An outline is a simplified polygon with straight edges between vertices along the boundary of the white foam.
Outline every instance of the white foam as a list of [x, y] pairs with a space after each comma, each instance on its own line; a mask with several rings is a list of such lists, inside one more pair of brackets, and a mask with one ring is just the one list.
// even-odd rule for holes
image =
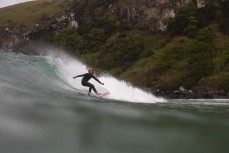
[[136, 102], [149, 103], [162, 102], [166, 101], [162, 98], [158, 98], [153, 95], [142, 90], [138, 88], [132, 86], [128, 84], [124, 81], [121, 81], [113, 77], [105, 76], [104, 76], [100, 78], [105, 84], [107, 89], [111, 94], [107, 97], [109, 98], [118, 100], [122, 100]]
[[[148, 103], [165, 102], [165, 99], [156, 97], [155, 96], [140, 89], [127, 84], [126, 82], [122, 81], [119, 80], [111, 76], [103, 76], [97, 78], [106, 85], [103, 86], [101, 85], [91, 78], [90, 82], [93, 83], [96, 87], [98, 89], [102, 89], [103, 87], [107, 89], [110, 93], [108, 96], [104, 97], [105, 98], [123, 101], [141, 103]], [[79, 78], [73, 79], [73, 76], [83, 74], [87, 72], [87, 66], [82, 63], [78, 61], [77, 60], [65, 55], [60, 56], [59, 54], [57, 59], [55, 56], [51, 55], [51, 57], [55, 57], [55, 64], [58, 68], [61, 76], [63, 80], [64, 80], [71, 86], [77, 89], [87, 91], [88, 89], [87, 87], [83, 87], [81, 84], [81, 79], [83, 78]], [[54, 58], [52, 58], [53, 62]]]

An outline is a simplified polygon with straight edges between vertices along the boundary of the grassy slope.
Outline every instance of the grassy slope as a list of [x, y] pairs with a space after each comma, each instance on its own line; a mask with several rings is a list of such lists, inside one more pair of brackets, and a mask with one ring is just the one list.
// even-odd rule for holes
[[18, 25], [32, 26], [41, 19], [44, 18], [51, 18], [59, 14], [63, 13], [63, 12], [66, 8], [66, 6], [73, 0], [55, 0], [51, 3], [48, 3], [48, 0], [39, 0], [37, 1], [33, 1], [15, 5], [0, 9], [0, 27], [12, 26], [12, 23], [16, 23]]

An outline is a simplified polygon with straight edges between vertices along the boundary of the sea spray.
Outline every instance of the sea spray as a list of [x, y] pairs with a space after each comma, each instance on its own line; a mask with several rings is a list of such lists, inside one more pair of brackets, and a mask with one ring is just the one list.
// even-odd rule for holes
[[[165, 102], [165, 99], [156, 97], [153, 95], [138, 88], [134, 87], [130, 85], [124, 81], [121, 81], [111, 76], [108, 76], [104, 75], [99, 77], [98, 77], [100, 81], [104, 83], [104, 87], [96, 82], [95, 80], [91, 79], [90, 82], [94, 84], [96, 88], [100, 88], [101, 90], [105, 90], [102, 88], [106, 88], [110, 93], [108, 96], [104, 97], [104, 98], [116, 100], [132, 102], [141, 103], [148, 103]], [[86, 73], [87, 71], [87, 66], [81, 62], [65, 54], [58, 54], [51, 52], [49, 52], [49, 61], [58, 67], [58, 70], [61, 78], [66, 81], [69, 85], [76, 89], [85, 91], [89, 89], [88, 88], [81, 85], [81, 78], [73, 79], [72, 77], [77, 75]]]

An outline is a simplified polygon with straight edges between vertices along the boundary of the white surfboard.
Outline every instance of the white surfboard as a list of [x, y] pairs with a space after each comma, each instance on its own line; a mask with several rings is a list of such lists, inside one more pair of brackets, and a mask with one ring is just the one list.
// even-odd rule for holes
[[110, 94], [109, 92], [105, 92], [103, 93], [98, 94], [100, 95], [94, 94], [92, 94], [98, 97], [102, 97], [106, 96]]
[[[99, 97], [103, 97], [109, 95], [110, 93], [108, 90], [103, 87], [97, 87], [95, 86], [97, 90], [97, 91], [99, 94], [98, 96], [96, 93], [95, 94], [93, 90], [92, 90], [90, 95], [92, 96]], [[83, 88], [83, 93], [88, 95], [88, 93], [89, 87], [87, 91], [86, 87], [84, 90]]]

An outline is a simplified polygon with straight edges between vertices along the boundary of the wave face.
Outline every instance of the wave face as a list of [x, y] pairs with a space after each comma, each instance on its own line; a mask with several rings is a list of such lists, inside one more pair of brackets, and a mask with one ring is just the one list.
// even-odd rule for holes
[[98, 153], [137, 153], [141, 152], [172, 153], [184, 153], [202, 152], [213, 153], [217, 152], [224, 153], [228, 152], [229, 128], [228, 114], [229, 106], [229, 100], [165, 100], [154, 96], [141, 90], [131, 86], [110, 76], [102, 76], [98, 78], [105, 83], [105, 86], [100, 86], [95, 82], [93, 82], [99, 90], [105, 88], [112, 93], [106, 98], [100, 98], [86, 95], [87, 89], [81, 86], [79, 77], [73, 81], [72, 76], [86, 72], [86, 66], [78, 61], [66, 55], [60, 54], [55, 54], [51, 51], [48, 56], [32, 56], [20, 55], [12, 53], [0, 52], [0, 152], [7, 153], [31, 153]]
[[[27, 87], [29, 88], [33, 87], [36, 88], [34, 92], [45, 89], [53, 92], [58, 91], [64, 92], [66, 95], [74, 93], [78, 94], [81, 93], [87, 93], [88, 88], [81, 86], [81, 77], [74, 80], [71, 78], [76, 75], [83, 74], [87, 72], [86, 66], [78, 61], [73, 59], [67, 55], [63, 55], [51, 54], [48, 56], [34, 56], [18, 55], [11, 53], [1, 53], [1, 73], [3, 82], [14, 83], [12, 84], [7, 84], [20, 89], [23, 85], [25, 91]], [[102, 76], [104, 77], [98, 77], [101, 81], [105, 83], [104, 88], [92, 79], [90, 82], [94, 84], [99, 91], [107, 89], [111, 94], [104, 98], [123, 101], [142, 103], [150, 103], [161, 102], [166, 101], [161, 98], [157, 98], [151, 94], [145, 92], [140, 89], [130, 86], [123, 82], [111, 77]]]
[[[97, 78], [106, 85], [103, 86], [101, 85], [93, 79], [89, 81], [94, 84], [98, 91], [109, 91], [111, 94], [103, 98], [122, 101], [130, 102], [143, 103], [149, 103], [162, 102], [166, 101], [162, 98], [158, 98], [151, 94], [144, 91], [140, 89], [127, 84], [126, 82], [122, 81], [119, 80], [111, 76], [107, 76], [105, 75]], [[58, 75], [64, 80], [67, 85], [72, 86], [72, 87], [81, 91], [85, 91], [89, 89], [84, 87], [81, 84], [81, 79], [83, 78], [78, 78], [74, 80], [72, 78], [73, 76], [86, 73], [87, 71], [87, 67], [83, 64], [76, 60], [66, 55], [59, 55], [58, 59], [56, 55], [51, 54], [47, 57], [49, 57], [49, 62], [57, 67], [58, 71]]]

